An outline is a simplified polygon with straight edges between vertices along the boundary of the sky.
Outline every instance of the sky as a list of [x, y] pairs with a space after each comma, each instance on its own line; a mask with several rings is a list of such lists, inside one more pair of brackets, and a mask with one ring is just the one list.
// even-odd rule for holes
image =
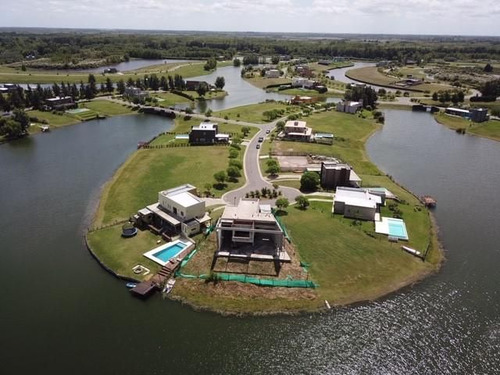
[[483, 35], [500, 36], [500, 0], [494, 0], [325, 0], [42, 0], [0, 0], [0, 27], [54, 27], [79, 28], [181, 30], [283, 32], [389, 34]]

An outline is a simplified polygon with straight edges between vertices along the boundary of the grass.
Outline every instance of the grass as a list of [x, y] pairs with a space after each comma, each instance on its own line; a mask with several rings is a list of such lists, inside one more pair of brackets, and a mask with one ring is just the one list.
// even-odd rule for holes
[[346, 72], [347, 77], [358, 81], [381, 86], [385, 86], [404, 91], [406, 90], [411, 91], [419, 91], [423, 92], [426, 91], [433, 92], [435, 91], [452, 89], [452, 87], [448, 85], [442, 84], [427, 83], [410, 87], [401, 87], [393, 85], [400, 79], [399, 78], [385, 75], [379, 72], [377, 67], [365, 67], [363, 68], [353, 69]]
[[[130, 114], [135, 113], [135, 112], [131, 110], [128, 106], [120, 104], [106, 100], [94, 100], [92, 101], [80, 103], [79, 108], [87, 108], [93, 111], [98, 113], [99, 115], [110, 116]], [[81, 113], [84, 114], [85, 112]]]
[[[400, 244], [391, 244], [384, 238], [368, 236], [361, 227], [351, 225], [352, 220], [347, 220], [331, 214], [331, 203], [323, 202], [311, 202], [310, 209], [302, 210], [293, 207], [288, 209], [289, 214], [283, 218], [290, 234], [297, 247], [302, 260], [310, 264], [309, 271], [312, 279], [321, 285], [318, 291], [320, 300], [326, 299], [332, 304], [338, 305], [366, 300], [371, 300], [395, 290], [436, 269], [438, 262], [423, 262], [417, 258], [410, 255], [400, 249]], [[437, 245], [434, 238], [434, 245], [433, 252], [437, 250]]]
[[487, 121], [482, 123], [475, 123], [463, 118], [455, 116], [450, 116], [441, 112], [434, 115], [435, 120], [445, 126], [451, 129], [455, 130], [460, 129], [464, 129], [466, 133], [488, 138], [493, 140], [500, 141], [500, 121], [492, 120]]
[[132, 269], [135, 265], [140, 264], [150, 269], [151, 273], [146, 276], [150, 277], [161, 268], [158, 264], [144, 257], [142, 254], [160, 245], [156, 243], [159, 237], [154, 235], [148, 231], [138, 231], [137, 235], [131, 238], [125, 238], [121, 237], [121, 224], [114, 226], [90, 232], [87, 237], [90, 246], [101, 262], [116, 273], [120, 275], [142, 280], [142, 276], [134, 274]]
[[[75, 124], [80, 122], [80, 120], [70, 115], [66, 114], [55, 114], [51, 112], [48, 112], [36, 110], [31, 110], [26, 113], [31, 117], [35, 117], [41, 121], [45, 120], [51, 128], [56, 128]], [[39, 127], [35, 125], [30, 128], [30, 133], [36, 133], [40, 131]]]
[[[108, 77], [115, 83], [122, 79], [126, 82], [130, 78], [137, 79], [142, 78], [146, 75], [156, 74], [158, 77], [179, 74], [185, 79], [192, 77], [206, 75], [212, 73], [212, 71], [205, 71], [203, 67], [206, 62], [193, 62], [189, 63], [179, 63], [163, 64], [146, 67], [118, 74], [94, 74], [97, 83], [105, 82]], [[0, 83], [20, 83], [25, 84], [30, 83], [51, 84], [56, 82], [75, 83], [79, 85], [80, 81], [87, 82], [89, 73], [81, 73], [61, 71], [33, 69], [28, 68], [26, 72], [13, 68], [5, 66], [0, 66]], [[225, 66], [231, 63], [223, 62], [217, 66]]]
[[278, 85], [282, 85], [291, 84], [291, 79], [287, 78], [271, 78], [261, 77], [259, 73], [255, 72], [253, 77], [245, 77], [244, 79], [251, 84], [259, 88], [264, 89], [268, 87], [269, 86]]
[[376, 174], [382, 173], [369, 161], [364, 149], [364, 143], [372, 133], [378, 129], [380, 125], [375, 124], [373, 120], [361, 118], [356, 115], [348, 114], [332, 111], [328, 111], [315, 114], [307, 118], [307, 125], [313, 128], [314, 132], [320, 132], [333, 133], [335, 137], [333, 145], [328, 145], [312, 143], [294, 142], [283, 141], [274, 143], [274, 151], [289, 152], [287, 151], [310, 153], [318, 155], [332, 156], [340, 159], [348, 163], [353, 166], [357, 173]]
[[[192, 126], [196, 126], [200, 124], [203, 120], [198, 119], [194, 118], [186, 119], [186, 117], [177, 117], [175, 121], [175, 126], [172, 132], [183, 134], [188, 134], [190, 131]], [[223, 123], [219, 123], [219, 132], [224, 133], [233, 133], [238, 134], [243, 139], [243, 133], [241, 132], [242, 126], [238, 125]], [[160, 145], [169, 143], [173, 141], [178, 142], [182, 142], [187, 143], [187, 141], [181, 140], [175, 140], [175, 134], [162, 134], [155, 139], [150, 145]], [[259, 129], [255, 127], [250, 127], [250, 131], [247, 138], [251, 138]]]
[[293, 107], [280, 102], [265, 102], [263, 103], [255, 104], [244, 106], [234, 108], [216, 112], [213, 113], [213, 116], [224, 118], [228, 117], [226, 118], [233, 120], [238, 120], [255, 123], [267, 123], [270, 121], [264, 117], [263, 112], [270, 111], [275, 109], [280, 110], [284, 110], [285, 112], [284, 116], [286, 116], [297, 111], [297, 109]]
[[[118, 171], [106, 188], [102, 196], [94, 224], [96, 226], [108, 225], [119, 220], [127, 219], [138, 210], [157, 201], [159, 191], [183, 184], [190, 183], [202, 190], [206, 183], [215, 183], [213, 176], [215, 172], [227, 169], [229, 147], [219, 147], [199, 146], [197, 147], [187, 147], [141, 150], [134, 153]], [[212, 190], [219, 197], [225, 192], [239, 187], [244, 184], [244, 177], [241, 177], [238, 182], [228, 182], [222, 190]]]

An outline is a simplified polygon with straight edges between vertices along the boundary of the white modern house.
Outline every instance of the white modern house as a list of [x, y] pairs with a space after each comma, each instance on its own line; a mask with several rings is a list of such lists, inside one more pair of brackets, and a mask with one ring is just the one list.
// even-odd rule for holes
[[183, 233], [186, 237], [199, 233], [203, 227], [210, 223], [211, 219], [206, 212], [205, 207], [205, 202], [196, 196], [196, 188], [191, 185], [187, 184], [170, 189], [158, 192], [158, 202], [150, 205], [138, 211], [134, 218], [139, 225], [144, 224], [157, 233], [170, 237]]
[[293, 78], [292, 79], [292, 85], [293, 87], [312, 88], [316, 85], [316, 81], [307, 78], [301, 77], [295, 77]]
[[332, 213], [345, 215], [343, 217], [371, 221], [375, 220], [378, 206], [382, 205], [382, 198], [380, 195], [372, 194], [364, 189], [343, 187], [337, 187], [332, 208]]

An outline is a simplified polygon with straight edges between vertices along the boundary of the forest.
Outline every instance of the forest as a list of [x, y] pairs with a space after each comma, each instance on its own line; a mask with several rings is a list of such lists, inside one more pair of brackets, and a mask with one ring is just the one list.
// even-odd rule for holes
[[74, 31], [41, 33], [25, 29], [21, 31], [4, 31], [0, 30], [0, 64], [18, 63], [35, 68], [56, 68], [64, 69], [93, 67], [127, 60], [131, 58], [160, 59], [174, 58], [197, 59], [219, 58], [228, 60], [236, 55], [248, 56], [252, 55], [302, 57], [317, 59], [339, 57], [362, 59], [390, 60], [403, 62], [409, 60], [429, 62], [434, 59], [441, 59], [446, 61], [467, 60], [496, 60], [500, 58], [500, 39], [489, 37], [452, 37], [423, 37], [399, 36], [372, 38], [345, 35], [339, 39], [326, 36], [313, 38], [305, 36], [279, 37], [273, 34], [245, 35], [241, 33], [224, 34], [210, 33], [141, 33], [101, 31], [89, 32]]

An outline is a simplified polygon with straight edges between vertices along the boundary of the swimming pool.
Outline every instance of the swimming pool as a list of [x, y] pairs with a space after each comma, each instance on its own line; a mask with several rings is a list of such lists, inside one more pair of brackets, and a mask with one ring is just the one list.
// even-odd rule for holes
[[407, 240], [409, 239], [407, 231], [406, 226], [403, 220], [400, 219], [383, 217], [381, 221], [375, 223], [375, 229], [376, 233], [380, 233], [403, 240]]
[[161, 265], [165, 265], [170, 259], [174, 258], [185, 249], [190, 245], [177, 239], [176, 241], [164, 244], [145, 253], [143, 255], [148, 258]]

